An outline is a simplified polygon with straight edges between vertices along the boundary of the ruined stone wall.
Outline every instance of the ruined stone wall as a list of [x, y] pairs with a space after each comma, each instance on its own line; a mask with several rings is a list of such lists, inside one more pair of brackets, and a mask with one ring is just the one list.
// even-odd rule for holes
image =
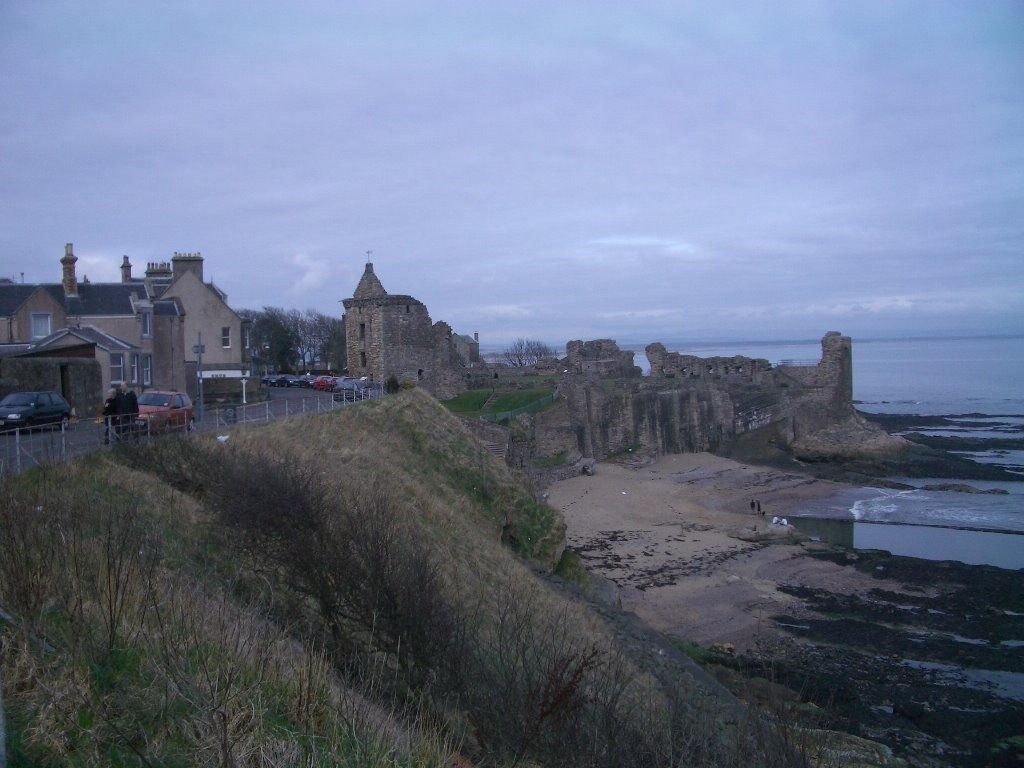
[[579, 340], [569, 341], [566, 348], [566, 367], [569, 373], [584, 375], [592, 375], [604, 377], [638, 377], [642, 374], [640, 368], [634, 365], [634, 352], [620, 350], [616, 342], [610, 339], [601, 339], [583, 342]]
[[[590, 348], [574, 342], [569, 347], [570, 372], [563, 376], [561, 385], [569, 429], [551, 433], [552, 442], [568, 439], [583, 456], [600, 459], [632, 450], [662, 453], [724, 450], [741, 435], [768, 427], [775, 427], [782, 439], [790, 441], [852, 417], [852, 359], [850, 338], [831, 332], [823, 338], [821, 363], [806, 367], [782, 366], [773, 368], [767, 361], [740, 357], [702, 359], [668, 354], [660, 344], [647, 347], [654, 353], [651, 365], [663, 365], [662, 375], [639, 379], [607, 378], [585, 374], [589, 362], [614, 358], [613, 342], [601, 339]], [[553, 445], [544, 449], [553, 453]]]
[[393, 375], [400, 381], [422, 382], [431, 367], [434, 357], [434, 337], [432, 323], [425, 305], [409, 296], [388, 296], [386, 300], [380, 300], [383, 342], [381, 381]]
[[830, 424], [834, 424], [853, 417], [855, 413], [852, 400], [853, 383], [852, 360], [852, 339], [837, 332], [830, 332], [822, 338], [822, 357], [817, 366], [780, 366], [776, 369], [778, 383], [788, 383], [788, 392], [786, 416], [792, 419], [795, 438], [819, 430]]
[[731, 382], [756, 384], [761, 383], [765, 375], [773, 368], [768, 360], [751, 358], [740, 356], [704, 358], [667, 351], [662, 343], [654, 343], [647, 346], [645, 350], [651, 366], [651, 379], [689, 378], [727, 379]]

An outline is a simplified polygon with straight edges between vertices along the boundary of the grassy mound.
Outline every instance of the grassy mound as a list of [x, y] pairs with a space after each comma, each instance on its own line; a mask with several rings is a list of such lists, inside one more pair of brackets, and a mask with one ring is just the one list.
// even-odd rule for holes
[[412, 390], [365, 406], [232, 432], [225, 442], [211, 436], [167, 439], [8, 479], [0, 491], [0, 657], [10, 765], [425, 766], [473, 765], [634, 766], [786, 764], [785, 750], [756, 743], [684, 674], [655, 670], [639, 649], [537, 570], [554, 566], [565, 530], [557, 513], [536, 503], [521, 480], [477, 444], [460, 423], [426, 395]]

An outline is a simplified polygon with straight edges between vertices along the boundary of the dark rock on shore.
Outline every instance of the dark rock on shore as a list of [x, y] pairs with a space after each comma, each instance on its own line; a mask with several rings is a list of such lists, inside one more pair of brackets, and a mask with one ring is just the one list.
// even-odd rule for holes
[[1018, 764], [1024, 760], [1024, 746], [1019, 740], [1024, 711], [1024, 572], [950, 562], [937, 563], [880, 552], [862, 552], [853, 560], [842, 549], [809, 552], [810, 556], [831, 560], [880, 578], [895, 579], [907, 587], [911, 595], [876, 589], [865, 597], [809, 588], [785, 588], [806, 607], [796, 614], [774, 616], [773, 621], [799, 641], [764, 646], [759, 653], [720, 662], [749, 677], [767, 679], [818, 710], [831, 727], [885, 744], [912, 765], [975, 767]]
[[930, 484], [922, 486], [922, 490], [983, 494], [1007, 495], [1009, 492], [1005, 489], [996, 488], [992, 489], [980, 489], [966, 484], [958, 483], [941, 483], [939, 484]]

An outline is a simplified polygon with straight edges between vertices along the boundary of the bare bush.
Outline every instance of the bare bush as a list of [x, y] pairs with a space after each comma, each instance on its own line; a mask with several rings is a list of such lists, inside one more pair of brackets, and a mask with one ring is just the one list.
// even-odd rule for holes
[[462, 657], [451, 649], [464, 641], [457, 606], [447, 599], [440, 564], [412, 517], [381, 484], [351, 484], [341, 488], [325, 481], [319, 468], [294, 457], [252, 453], [225, 467], [220, 481], [210, 495], [236, 546], [247, 553], [249, 562], [269, 579], [282, 581], [289, 589], [314, 601], [331, 637], [335, 651], [358, 660], [382, 651], [393, 658], [408, 685], [426, 685], [434, 675], [438, 660]]
[[61, 561], [62, 543], [57, 533], [60, 526], [60, 508], [50, 504], [45, 487], [34, 487], [27, 492], [14, 488], [14, 480], [6, 480], [0, 494], [0, 601], [0, 605], [18, 621], [29, 627], [35, 627], [38, 614], [52, 597], [55, 565]]
[[153, 603], [156, 629], [148, 638], [147, 647], [163, 677], [179, 699], [187, 704], [195, 715], [186, 733], [194, 744], [196, 757], [203, 762], [229, 767], [239, 764], [238, 753], [243, 742], [250, 742], [241, 752], [251, 753], [259, 741], [259, 725], [264, 713], [256, 709], [267, 668], [271, 662], [277, 631], [261, 618], [254, 606], [235, 606], [229, 598], [229, 590], [210, 591], [202, 586], [181, 580], [174, 580], [164, 589], [160, 598]]

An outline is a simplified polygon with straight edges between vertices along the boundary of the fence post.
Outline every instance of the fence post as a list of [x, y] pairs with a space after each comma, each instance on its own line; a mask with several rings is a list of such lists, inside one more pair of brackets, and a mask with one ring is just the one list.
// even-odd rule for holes
[[5, 768], [7, 763], [6, 759], [5, 738], [5, 726], [2, 691], [3, 687], [2, 680], [2, 676], [0, 676], [0, 768]]
[[15, 430], [15, 457], [16, 473], [20, 475], [21, 473], [21, 431], [20, 428]]

